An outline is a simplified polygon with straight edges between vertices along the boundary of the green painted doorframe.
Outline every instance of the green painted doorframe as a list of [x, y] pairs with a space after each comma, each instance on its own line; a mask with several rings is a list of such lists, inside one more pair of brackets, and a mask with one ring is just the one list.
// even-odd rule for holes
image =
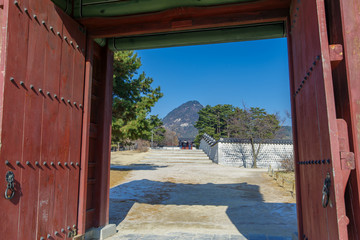
[[[120, 50], [132, 50], [181, 46], [233, 42], [254, 40], [286, 37], [286, 12], [282, 12], [281, 18], [275, 19], [263, 14], [268, 9], [273, 7], [286, 8], [286, 0], [274, 2], [273, 1], [245, 0], [170, 0], [52, 0], [61, 8], [76, 19], [88, 26], [88, 20], [93, 19], [100, 24], [96, 26], [100, 29], [116, 28], [115, 30], [124, 26], [128, 29], [138, 28], [142, 26], [145, 31], [136, 32], [121, 36], [111, 35], [106, 39], [96, 39], [97, 43], [102, 46], [108, 44], [111, 50], [115, 51]], [[193, 29], [185, 29], [174, 31], [174, 29], [163, 29], [159, 31], [151, 32], [152, 26], [164, 26], [171, 25], [175, 22], [184, 19], [192, 23], [193, 17], [195, 17], [194, 22], [199, 22], [204, 22], [206, 18], [211, 19], [213, 18], [222, 21], [226, 15], [219, 15], [218, 9], [224, 7], [232, 11], [238, 13], [227, 18], [228, 23], [233, 26], [213, 26], [196, 27]], [[251, 19], [258, 18], [259, 22], [250, 23], [246, 22], [246, 17], [242, 18], [240, 14], [243, 14]], [[138, 16], [137, 21], [151, 21], [148, 25], [144, 26], [141, 24], [134, 22], [134, 16]], [[117, 19], [130, 19], [118, 23], [118, 26], [111, 21], [117, 21]], [[232, 21], [238, 21], [239, 18], [245, 21], [233, 25]], [[212, 14], [202, 15], [204, 9]], [[142, 16], [155, 16], [152, 18], [142, 18]], [[169, 13], [170, 15], [162, 15], [162, 13]], [[251, 11], [250, 15], [245, 11]], [[91, 21], [89, 30], [91, 33]], [[191, 14], [187, 14], [189, 10]], [[160, 12], [160, 18], [158, 18]]]
[[[108, 45], [110, 49], [114, 51], [125, 50], [134, 50], [156, 48], [173, 47], [180, 46], [195, 45], [208, 44], [221, 43], [245, 41], [285, 37], [286, 35], [284, 22], [278, 22], [276, 23], [254, 25], [247, 25], [238, 27], [214, 29], [209, 29], [197, 31], [176, 32], [159, 34], [113, 38], [108, 39]], [[105, 41], [100, 41], [104, 44], [105, 44]]]
[[169, 9], [183, 7], [203, 7], [216, 6], [228, 4], [233, 4], [254, 2], [259, 0], [183, 0], [179, 1], [171, 0], [100, 0], [74, 0], [72, 5], [72, 0], [51, 0], [68, 14], [73, 13], [74, 18], [95, 17], [114, 17], [147, 13], [164, 11]]

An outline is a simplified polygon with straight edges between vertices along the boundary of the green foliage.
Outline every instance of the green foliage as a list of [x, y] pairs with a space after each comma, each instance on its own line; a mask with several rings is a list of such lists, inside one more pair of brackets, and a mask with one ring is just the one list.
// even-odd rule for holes
[[163, 141], [164, 143], [166, 129], [163, 126], [163, 122], [158, 117], [158, 115], [151, 115], [149, 119], [150, 126], [152, 138], [153, 146], [157, 146], [162, 145]]
[[152, 88], [153, 78], [147, 77], [145, 73], [138, 74], [138, 70], [141, 65], [141, 59], [132, 51], [118, 51], [114, 55], [113, 97], [112, 131], [112, 141], [115, 142], [125, 143], [129, 141], [141, 138], [142, 139], [149, 139], [151, 136], [151, 131], [154, 124], [151, 119], [148, 118], [148, 115], [154, 105], [163, 95], [160, 90], [160, 87]]
[[151, 129], [157, 128], [162, 126], [163, 124], [162, 120], [157, 116], [159, 115], [151, 115], [149, 119], [149, 122]]
[[195, 143], [198, 147], [202, 136], [205, 132], [217, 140], [221, 137], [230, 137], [230, 120], [234, 114], [235, 110], [234, 106], [227, 104], [224, 105], [217, 105], [213, 107], [209, 105], [206, 106], [198, 112], [199, 118], [195, 125], [199, 132], [195, 139]]

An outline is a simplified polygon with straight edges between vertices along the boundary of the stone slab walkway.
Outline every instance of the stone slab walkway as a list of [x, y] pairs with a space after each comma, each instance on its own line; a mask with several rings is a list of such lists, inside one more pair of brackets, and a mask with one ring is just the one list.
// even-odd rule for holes
[[158, 159], [153, 163], [149, 162], [143, 163], [141, 159], [134, 162], [126, 161], [126, 165], [121, 165], [117, 158], [117, 166], [113, 166], [112, 175], [124, 175], [119, 184], [110, 190], [110, 222], [117, 225], [117, 234], [109, 240], [131, 239], [186, 239], [211, 239], [290, 240], [293, 233], [297, 231], [296, 212], [296, 206], [290, 194], [276, 184], [267, 176], [265, 171], [260, 169], [245, 169], [221, 166], [213, 163], [201, 164], [193, 163], [173, 163], [166, 161], [162, 164]]
[[141, 240], [292, 240], [292, 238], [290, 237], [278, 236], [267, 236], [263, 234], [250, 234], [245, 236], [233, 235], [220, 235], [198, 234], [190, 234], [178, 233], [174, 233], [166, 236], [162, 235], [144, 235], [136, 234], [120, 235], [112, 238], [110, 239], [123, 240], [128, 240], [132, 239]]

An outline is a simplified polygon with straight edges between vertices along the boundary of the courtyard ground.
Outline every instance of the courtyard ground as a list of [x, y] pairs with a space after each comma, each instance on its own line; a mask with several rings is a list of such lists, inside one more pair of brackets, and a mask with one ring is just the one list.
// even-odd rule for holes
[[183, 162], [179, 161], [167, 162], [165, 153], [154, 158], [149, 157], [151, 153], [139, 153], [132, 151], [116, 152], [112, 154], [110, 202], [110, 223], [116, 224], [118, 233], [109, 239], [113, 240], [122, 239], [260, 239], [268, 240], [273, 239], [292, 239], [291, 237], [297, 230], [295, 201], [289, 192], [278, 186], [266, 173], [266, 169], [247, 169], [222, 166], [210, 162], [198, 161], [192, 161]]

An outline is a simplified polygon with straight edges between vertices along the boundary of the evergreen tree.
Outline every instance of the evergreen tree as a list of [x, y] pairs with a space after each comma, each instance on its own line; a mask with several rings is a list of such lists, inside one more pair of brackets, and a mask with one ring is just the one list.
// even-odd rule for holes
[[148, 119], [148, 115], [154, 105], [163, 95], [160, 90], [160, 86], [154, 89], [151, 85], [153, 82], [153, 78], [147, 77], [145, 73], [138, 74], [138, 70], [141, 65], [141, 59], [132, 51], [119, 51], [114, 54], [114, 63], [113, 92], [113, 103], [112, 126], [112, 141], [123, 143], [140, 138], [145, 139], [149, 139], [151, 135], [151, 120]]
[[149, 119], [150, 124], [151, 138], [153, 145], [152, 147], [160, 146], [164, 145], [165, 135], [166, 130], [163, 126], [163, 122], [158, 117], [158, 115], [151, 115]]
[[205, 132], [217, 140], [221, 137], [230, 137], [230, 124], [229, 120], [233, 116], [235, 108], [232, 105], [226, 104], [224, 105], [217, 105], [213, 107], [209, 105], [206, 106], [198, 112], [199, 118], [195, 125], [199, 132], [195, 139], [195, 145], [199, 145], [202, 136]]

